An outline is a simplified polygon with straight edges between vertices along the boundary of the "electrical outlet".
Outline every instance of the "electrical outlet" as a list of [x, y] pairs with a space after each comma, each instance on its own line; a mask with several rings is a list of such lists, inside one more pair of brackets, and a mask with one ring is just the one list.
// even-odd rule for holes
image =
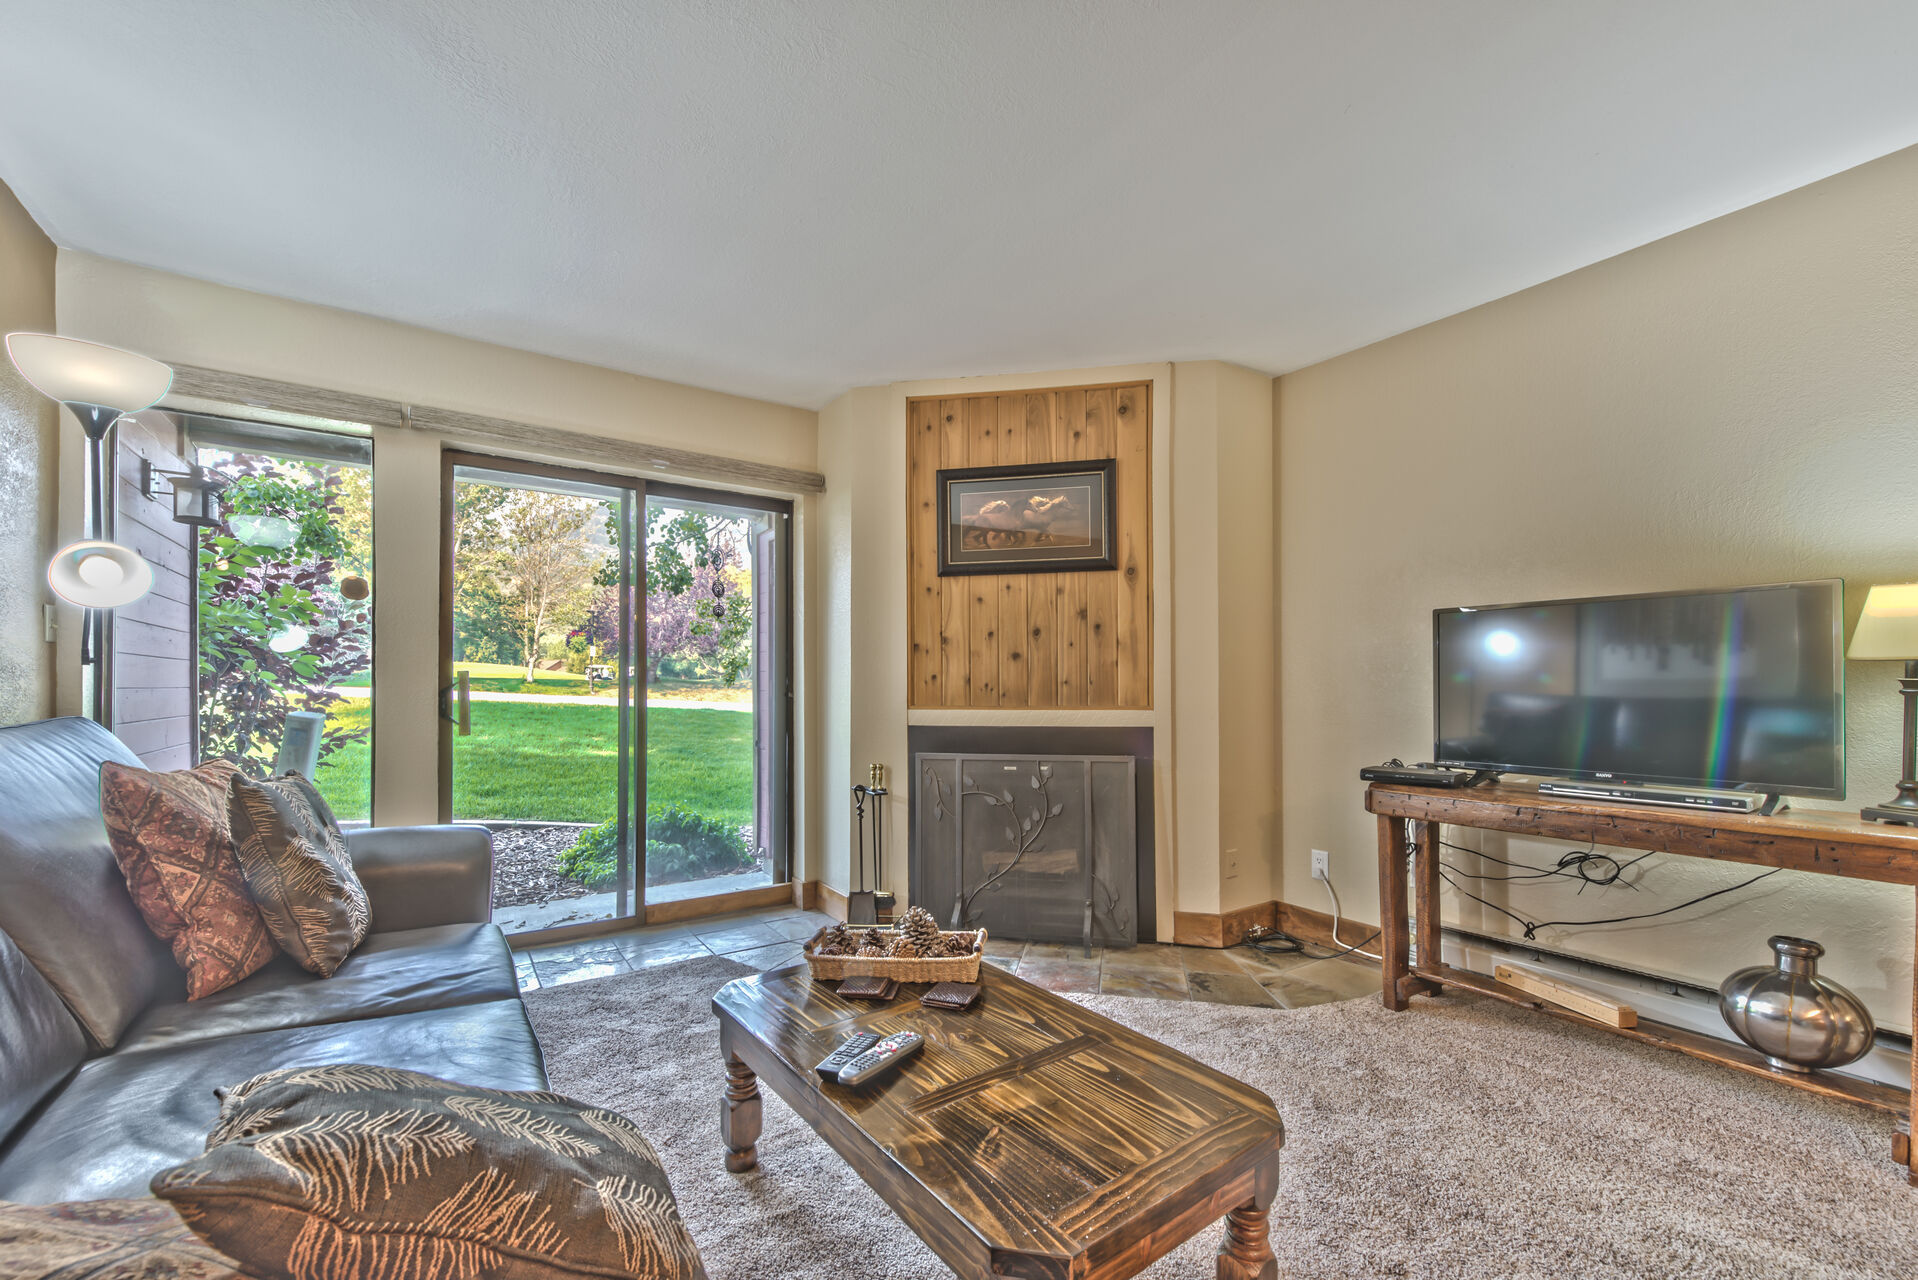
[[1311, 852], [1311, 874], [1313, 878], [1329, 882], [1329, 851], [1314, 849]]

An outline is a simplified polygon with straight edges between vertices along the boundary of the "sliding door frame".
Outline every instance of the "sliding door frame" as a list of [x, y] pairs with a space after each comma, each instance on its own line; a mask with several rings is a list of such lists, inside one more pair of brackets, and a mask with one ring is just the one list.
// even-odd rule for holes
[[[794, 505], [793, 501], [718, 488], [657, 482], [633, 475], [543, 463], [447, 446], [441, 451], [439, 680], [434, 710], [438, 725], [438, 811], [441, 822], [452, 822], [454, 720], [450, 714], [454, 685], [454, 488], [456, 468], [467, 467], [622, 489], [628, 496], [631, 535], [622, 540], [633, 560], [623, 573], [622, 612], [630, 624], [621, 671], [622, 738], [630, 744], [629, 765], [637, 774], [621, 777], [620, 804], [629, 817], [632, 912], [601, 920], [512, 935], [516, 945], [542, 945], [626, 930], [641, 925], [690, 919], [748, 909], [798, 903], [794, 881], [795, 675], [793, 563]], [[698, 502], [765, 512], [784, 519], [778, 564], [779, 687], [781, 832], [774, 858], [780, 877], [770, 886], [648, 905], [645, 893], [645, 780], [647, 737], [644, 680], [630, 687], [645, 658], [644, 578], [649, 498]]]
[[[780, 733], [777, 787], [780, 809], [778, 847], [771, 849], [776, 874], [772, 888], [789, 888], [793, 883], [795, 754], [793, 733], [795, 705], [792, 564], [794, 504], [791, 500], [701, 486], [648, 481], [642, 493], [641, 536], [648, 525], [643, 503], [653, 498], [703, 503], [767, 513], [785, 521], [778, 540], [779, 553], [774, 585], [776, 622], [780, 637], [777, 674], [779, 707], [776, 722]], [[728, 895], [716, 895], [710, 898], [685, 900], [691, 902], [720, 900]], [[743, 892], [759, 895], [765, 891], [756, 889]], [[759, 730], [757, 707], [755, 731]]]
[[621, 535], [619, 539], [621, 635], [616, 659], [620, 742], [626, 747], [620, 752], [617, 794], [619, 826], [624, 833], [630, 878], [621, 878], [616, 889], [615, 914], [610, 920], [514, 935], [516, 939], [545, 940], [627, 928], [647, 923], [645, 896], [645, 798], [646, 720], [633, 688], [633, 671], [644, 655], [644, 617], [635, 612], [635, 583], [645, 561], [647, 483], [639, 477], [446, 448], [442, 450], [440, 495], [440, 674], [435, 709], [439, 732], [438, 811], [441, 823], [453, 822], [453, 759], [455, 723], [451, 710], [455, 686], [455, 475], [462, 467], [555, 480], [617, 490]]

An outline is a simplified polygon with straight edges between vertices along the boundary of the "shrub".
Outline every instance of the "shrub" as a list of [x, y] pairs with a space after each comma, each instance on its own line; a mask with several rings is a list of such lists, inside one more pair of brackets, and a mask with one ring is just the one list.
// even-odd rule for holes
[[[669, 805], [650, 810], [647, 816], [647, 882], [654, 885], [698, 879], [750, 870], [756, 859], [738, 830], [721, 820], [708, 818], [679, 806]], [[617, 883], [617, 820], [611, 820], [582, 832], [575, 844], [556, 859], [559, 872], [595, 890], [611, 889]]]

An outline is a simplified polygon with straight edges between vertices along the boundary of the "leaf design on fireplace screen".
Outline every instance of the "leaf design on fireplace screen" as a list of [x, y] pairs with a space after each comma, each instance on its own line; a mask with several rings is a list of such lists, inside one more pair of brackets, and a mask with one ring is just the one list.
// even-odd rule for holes
[[[925, 885], [927, 902], [952, 901], [948, 928], [978, 928], [1093, 944], [1134, 941], [1135, 886], [1114, 883], [1114, 877], [1137, 875], [1133, 760], [1121, 757], [1033, 757], [924, 755], [919, 758], [922, 853], [939, 867]], [[988, 769], [1001, 776], [981, 785]]]

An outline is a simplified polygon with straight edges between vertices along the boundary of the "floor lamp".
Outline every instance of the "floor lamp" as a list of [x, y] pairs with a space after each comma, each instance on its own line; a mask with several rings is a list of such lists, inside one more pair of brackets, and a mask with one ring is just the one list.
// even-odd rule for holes
[[48, 583], [57, 596], [86, 610], [82, 638], [81, 664], [98, 665], [103, 660], [104, 611], [130, 604], [145, 595], [153, 583], [153, 569], [135, 550], [107, 540], [106, 515], [111, 494], [104, 444], [108, 431], [120, 417], [146, 409], [165, 396], [172, 382], [172, 369], [157, 361], [122, 349], [53, 334], [17, 332], [6, 335], [5, 344], [10, 361], [33, 389], [65, 406], [81, 425], [86, 441], [86, 493], [85, 538], [56, 551], [48, 566]]

